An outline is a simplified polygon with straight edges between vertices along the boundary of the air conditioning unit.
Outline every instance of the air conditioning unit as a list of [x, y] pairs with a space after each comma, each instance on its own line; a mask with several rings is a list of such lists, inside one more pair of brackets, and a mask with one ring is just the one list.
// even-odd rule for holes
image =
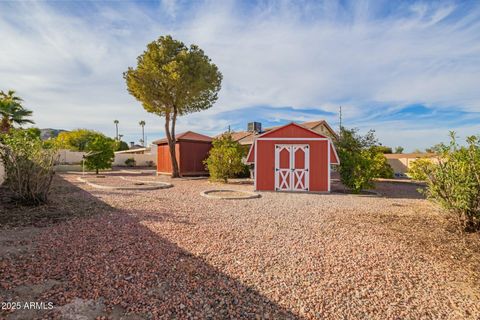
[[262, 130], [261, 123], [259, 122], [251, 122], [249, 123], [248, 124], [248, 129], [246, 129], [250, 132], [260, 133]]

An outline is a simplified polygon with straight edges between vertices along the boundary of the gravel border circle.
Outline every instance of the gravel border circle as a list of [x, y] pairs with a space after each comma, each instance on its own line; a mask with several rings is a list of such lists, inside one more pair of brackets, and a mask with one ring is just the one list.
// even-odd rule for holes
[[[211, 189], [213, 190], [208, 190], [200, 192], [200, 195], [204, 197], [213, 199], [232, 200], [242, 200], [260, 198], [261, 196], [260, 194], [252, 192], [240, 190], [222, 189]], [[214, 192], [238, 192], [246, 194], [246, 196], [238, 197], [224, 196], [214, 195], [209, 194]]]
[[81, 177], [78, 177], [77, 180], [95, 188], [99, 189], [114, 190], [153, 190], [164, 189], [173, 187], [173, 184], [168, 183], [164, 182], [144, 181], [129, 179], [123, 178], [125, 177], [119, 177], [124, 180], [133, 182], [146, 183], [151, 184], [149, 185], [132, 187], [122, 186], [118, 187], [112, 186], [107, 186], [96, 184], [86, 180]]

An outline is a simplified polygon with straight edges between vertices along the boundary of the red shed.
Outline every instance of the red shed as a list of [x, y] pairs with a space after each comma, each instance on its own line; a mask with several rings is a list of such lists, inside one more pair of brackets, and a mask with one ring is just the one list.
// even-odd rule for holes
[[246, 162], [255, 164], [255, 190], [260, 191], [293, 191], [330, 192], [330, 168], [332, 164], [339, 164], [339, 159], [331, 140], [327, 137], [295, 123], [291, 123], [267, 132], [256, 137], [251, 147]]
[[[212, 146], [212, 138], [205, 135], [200, 134], [190, 131], [189, 131], [176, 135], [176, 156], [179, 167], [180, 175], [183, 176], [207, 175], [208, 173], [203, 162], [208, 156], [208, 153]], [[152, 142], [157, 145], [157, 174], [171, 174], [172, 171], [171, 158], [167, 139], [165, 138]]]

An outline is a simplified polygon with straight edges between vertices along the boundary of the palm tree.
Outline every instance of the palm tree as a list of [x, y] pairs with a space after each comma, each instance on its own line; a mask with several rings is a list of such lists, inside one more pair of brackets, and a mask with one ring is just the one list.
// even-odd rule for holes
[[114, 120], [114, 123], [116, 127], [116, 138], [117, 142], [119, 140], [118, 127], [119, 122], [118, 120]]
[[145, 124], [146, 124], [144, 120], [141, 120], [139, 123], [139, 124], [142, 128], [142, 146], [145, 146], [145, 137], [144, 128]]
[[15, 91], [10, 90], [6, 93], [0, 90], [0, 114], [1, 118], [0, 125], [0, 132], [7, 133], [14, 124], [21, 125], [28, 123], [33, 124], [34, 122], [26, 117], [32, 117], [32, 111], [24, 108], [21, 104], [23, 100], [19, 97], [15, 95]]

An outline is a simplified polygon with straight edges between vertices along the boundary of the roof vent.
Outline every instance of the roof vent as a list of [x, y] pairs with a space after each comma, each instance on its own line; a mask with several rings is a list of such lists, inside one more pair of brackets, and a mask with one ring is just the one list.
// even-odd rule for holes
[[251, 122], [249, 123], [248, 124], [248, 129], [246, 129], [250, 132], [260, 133], [262, 130], [261, 123], [259, 122]]

